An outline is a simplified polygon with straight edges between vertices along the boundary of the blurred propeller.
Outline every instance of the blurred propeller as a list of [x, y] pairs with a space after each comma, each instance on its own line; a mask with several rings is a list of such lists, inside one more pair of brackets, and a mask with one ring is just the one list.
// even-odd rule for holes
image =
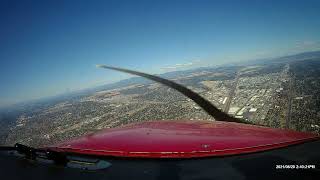
[[101, 68], [114, 70], [139, 76], [152, 80], [172, 88], [178, 91], [184, 95], [191, 99], [197, 104], [206, 112], [214, 118], [215, 120], [220, 121], [233, 122], [251, 124], [251, 123], [230, 116], [217, 108], [207, 100], [201, 96], [189, 89], [179, 84], [169, 80], [153, 75], [152, 75], [145, 73], [126, 69], [104, 65], [97, 65], [98, 68]]

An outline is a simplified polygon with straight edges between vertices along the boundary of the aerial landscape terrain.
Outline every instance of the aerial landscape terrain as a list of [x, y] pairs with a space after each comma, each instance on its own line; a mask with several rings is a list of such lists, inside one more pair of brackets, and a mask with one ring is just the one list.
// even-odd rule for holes
[[[215, 120], [192, 101], [176, 91], [160, 84], [139, 77], [135, 77], [130, 79], [92, 89], [68, 96], [58, 97], [40, 101], [21, 104], [1, 110], [0, 119], [0, 144], [5, 145], [12, 145], [20, 143], [37, 147], [56, 143], [107, 128], [113, 128], [135, 122], [157, 120]], [[320, 133], [320, 51], [305, 53], [266, 60], [252, 61], [246, 63], [211, 67], [206, 67], [160, 74], [160, 76], [174, 81], [191, 89], [207, 99], [217, 107], [232, 116], [260, 125], [264, 125], [269, 127], [289, 129], [316, 133]]]

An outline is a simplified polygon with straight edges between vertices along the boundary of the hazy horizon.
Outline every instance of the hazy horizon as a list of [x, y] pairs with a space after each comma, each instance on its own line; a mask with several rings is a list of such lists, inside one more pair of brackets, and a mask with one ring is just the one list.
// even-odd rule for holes
[[[0, 108], [4, 108], [17, 105], [34, 101], [38, 101], [42, 100], [61, 96], [69, 94], [77, 93], [78, 92], [92, 89], [111, 84], [121, 82], [119, 81], [127, 80], [133, 77], [137, 77], [139, 76], [134, 76], [128, 75], [128, 76], [121, 79], [106, 83], [83, 88], [81, 89], [73, 90], [69, 90], [69, 91], [51, 95], [30, 99], [25, 100], [8, 104], [0, 104]], [[191, 70], [201, 68], [210, 67], [231, 66], [235, 64], [239, 65], [239, 64], [247, 62], [259, 61], [259, 60], [279, 58], [294, 55], [298, 55], [303, 53], [320, 52], [320, 51], [316, 50], [318, 51], [308, 51], [297, 53], [292, 54], [288, 54], [284, 56], [270, 57], [261, 58], [257, 59], [250, 59], [242, 61], [235, 61], [231, 63], [224, 63], [215, 65], [201, 66], [183, 66], [179, 65], [173, 70], [174, 69], [169, 67], [170, 71], [162, 72], [163, 73], [158, 73], [159, 75], [164, 74], [170, 72], [175, 72], [180, 71]], [[97, 68], [97, 70], [101, 70], [99, 69]], [[152, 73], [150, 74], [154, 74], [156, 73]]]

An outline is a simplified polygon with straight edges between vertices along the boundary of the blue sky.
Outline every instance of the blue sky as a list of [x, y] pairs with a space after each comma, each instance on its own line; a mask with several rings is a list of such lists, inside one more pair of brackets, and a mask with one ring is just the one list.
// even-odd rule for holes
[[124, 74], [95, 68], [95, 64], [106, 64], [139, 70], [151, 73], [162, 73], [168, 71], [267, 57], [272, 57], [312, 50], [320, 50], [320, 1], [250, 1], [238, 0], [230, 1], [200, 0], [190, 1], [186, 0], [174, 1], [155, 0], [141, 1], [90, 1], [78, 0], [60, 1], [0, 0], [0, 106], [36, 98], [44, 97], [116, 81], [129, 76]]

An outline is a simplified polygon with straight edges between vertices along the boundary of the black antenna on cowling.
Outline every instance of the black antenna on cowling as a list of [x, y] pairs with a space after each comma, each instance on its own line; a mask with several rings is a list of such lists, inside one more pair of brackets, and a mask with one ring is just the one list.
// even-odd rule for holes
[[184, 95], [191, 99], [198, 105], [206, 112], [214, 118], [215, 120], [220, 121], [233, 122], [251, 124], [251, 123], [230, 116], [217, 108], [207, 100], [198, 94], [191, 90], [179, 84], [169, 80], [153, 75], [141, 72], [126, 69], [104, 65], [97, 65], [98, 68], [101, 68], [114, 70], [139, 76], [152, 80], [172, 88], [178, 91]]

